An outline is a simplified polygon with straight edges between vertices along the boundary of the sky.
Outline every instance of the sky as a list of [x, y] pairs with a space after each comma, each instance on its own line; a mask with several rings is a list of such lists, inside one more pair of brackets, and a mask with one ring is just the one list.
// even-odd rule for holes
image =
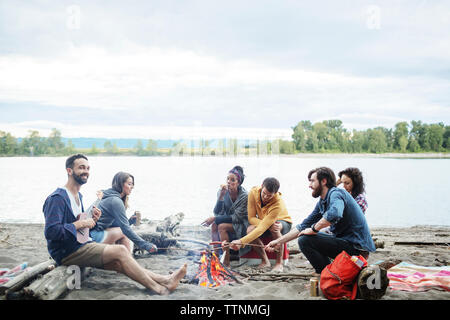
[[258, 136], [290, 138], [293, 128], [300, 120], [320, 121], [334, 119], [342, 120], [345, 128], [363, 130], [380, 126], [391, 128], [399, 121], [421, 120], [426, 123], [450, 122], [450, 2], [437, 0], [367, 1], [224, 0], [85, 1], [16, 1], [1, 0], [0, 5], [0, 130], [10, 132], [17, 137], [25, 137], [30, 129], [37, 130], [45, 137], [53, 127], [59, 129], [64, 137], [145, 138], [175, 138], [179, 136], [196, 134], [205, 138], [228, 136], [245, 138]]

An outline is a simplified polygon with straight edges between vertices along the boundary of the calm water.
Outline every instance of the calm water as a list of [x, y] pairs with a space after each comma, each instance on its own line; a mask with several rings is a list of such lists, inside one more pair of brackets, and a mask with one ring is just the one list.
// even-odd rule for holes
[[[241, 157], [223, 157], [89, 157], [91, 171], [89, 181], [81, 189], [86, 207], [95, 200], [95, 190], [109, 188], [115, 172], [126, 171], [135, 175], [135, 188], [130, 198], [129, 216], [136, 209], [140, 210], [145, 218], [158, 219], [180, 211], [186, 213], [184, 224], [198, 224], [211, 214], [215, 203], [218, 186], [224, 182], [228, 170], [239, 163], [244, 169], [246, 176], [243, 186], [248, 190], [253, 186], [260, 184], [266, 176], [275, 176], [280, 180], [282, 193], [288, 209], [295, 222], [299, 222], [311, 212], [317, 200], [312, 198], [308, 187], [307, 174], [310, 169], [320, 166], [328, 166], [337, 172], [349, 166], [359, 167], [364, 174], [369, 205], [366, 215], [370, 226], [411, 226], [420, 224], [437, 225], [450, 225], [450, 199], [448, 192], [450, 185], [450, 159], [391, 159], [369, 158], [306, 158], [276, 157], [257, 158]], [[44, 223], [42, 206], [46, 197], [58, 186], [62, 186], [66, 183], [65, 164], [65, 157], [52, 158], [0, 158], [0, 171], [2, 191], [0, 195], [0, 222]]]

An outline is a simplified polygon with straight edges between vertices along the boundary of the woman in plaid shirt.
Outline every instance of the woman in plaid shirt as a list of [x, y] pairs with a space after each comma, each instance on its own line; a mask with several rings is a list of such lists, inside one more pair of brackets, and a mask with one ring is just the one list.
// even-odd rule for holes
[[338, 173], [339, 179], [336, 181], [338, 186], [341, 182], [345, 190], [350, 193], [361, 208], [364, 215], [367, 208], [368, 204], [365, 195], [365, 186], [362, 175], [361, 171], [357, 168], [350, 167]]

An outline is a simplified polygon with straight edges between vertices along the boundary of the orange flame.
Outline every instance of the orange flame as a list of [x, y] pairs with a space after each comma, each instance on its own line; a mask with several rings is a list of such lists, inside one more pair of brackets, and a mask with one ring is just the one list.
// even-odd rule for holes
[[[217, 255], [213, 252], [209, 257], [204, 253], [200, 260], [201, 263], [199, 267], [199, 271], [196, 276], [199, 280], [199, 284], [200, 286], [212, 288], [212, 287], [216, 287], [229, 283], [225, 276], [226, 271], [221, 265]], [[208, 264], [210, 264], [210, 279], [208, 276]], [[209, 280], [212, 279], [213, 283]]]

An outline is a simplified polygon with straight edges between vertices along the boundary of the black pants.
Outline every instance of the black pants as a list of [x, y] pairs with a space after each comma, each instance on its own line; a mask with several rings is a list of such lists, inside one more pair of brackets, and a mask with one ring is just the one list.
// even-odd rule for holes
[[320, 273], [327, 265], [331, 263], [330, 258], [334, 258], [344, 250], [350, 255], [359, 255], [364, 253], [353, 247], [353, 244], [343, 239], [335, 237], [335, 236], [322, 233], [319, 233], [315, 235], [303, 235], [299, 237], [298, 242], [299, 248], [314, 268], [317, 273]]

